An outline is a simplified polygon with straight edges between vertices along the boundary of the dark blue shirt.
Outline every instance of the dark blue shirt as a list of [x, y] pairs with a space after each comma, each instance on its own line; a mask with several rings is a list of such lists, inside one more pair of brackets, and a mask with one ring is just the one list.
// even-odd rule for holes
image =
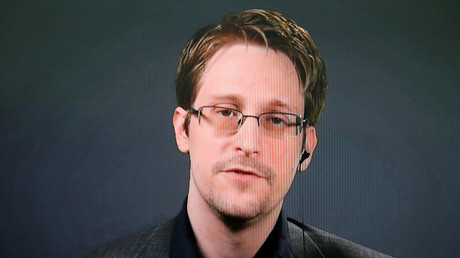
[[[171, 237], [170, 252], [170, 257], [178, 257], [195, 258], [202, 257], [199, 250], [190, 222], [187, 211], [186, 206], [187, 201], [185, 201], [179, 214], [175, 219]], [[290, 238], [288, 230], [288, 223], [282, 212], [281, 212], [273, 229], [266, 240], [256, 254], [255, 257], [293, 257], [290, 242]]]

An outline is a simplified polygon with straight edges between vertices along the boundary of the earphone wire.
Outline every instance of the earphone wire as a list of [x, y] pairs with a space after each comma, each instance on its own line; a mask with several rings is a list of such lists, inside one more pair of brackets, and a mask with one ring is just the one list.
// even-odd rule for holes
[[[305, 236], [306, 234], [305, 229], [305, 225], [306, 225], [303, 220], [305, 217], [305, 210], [302, 204], [297, 207], [302, 207], [301, 210], [301, 217], [302, 229], [303, 247], [303, 251], [304, 257], [308, 257], [306, 249], [306, 241]], [[317, 245], [314, 240], [310, 238], [313, 244], [322, 257], [323, 258], [325, 258], [325, 256], [321, 250]], [[299, 162], [297, 172], [301, 172], [301, 165], [302, 161], [299, 160]], [[301, 204], [303, 203], [301, 199], [302, 198], [298, 198], [298, 201], [302, 203]]]

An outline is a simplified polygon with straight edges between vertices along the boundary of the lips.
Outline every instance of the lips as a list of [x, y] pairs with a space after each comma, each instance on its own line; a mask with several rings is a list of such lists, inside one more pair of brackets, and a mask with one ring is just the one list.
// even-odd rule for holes
[[230, 159], [226, 160], [221, 160], [217, 162], [212, 166], [212, 170], [214, 174], [220, 173], [227, 174], [231, 176], [235, 176], [239, 180], [260, 179], [264, 179], [271, 183], [276, 176], [275, 172], [271, 167], [267, 166], [260, 161], [256, 159], [240, 156], [235, 156]]
[[264, 178], [263, 176], [253, 170], [245, 168], [228, 168], [230, 169], [226, 169], [222, 172], [229, 173], [237, 173], [237, 174], [253, 176], [257, 177]]

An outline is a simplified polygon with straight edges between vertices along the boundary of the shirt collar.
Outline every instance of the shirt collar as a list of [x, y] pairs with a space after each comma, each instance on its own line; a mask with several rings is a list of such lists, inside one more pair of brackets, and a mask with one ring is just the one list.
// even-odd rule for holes
[[[196, 258], [201, 257], [196, 240], [190, 222], [187, 212], [187, 199], [186, 199], [179, 214], [174, 220], [174, 224], [171, 237], [170, 252], [170, 257], [179, 257]], [[264, 243], [254, 257], [294, 257], [291, 249], [290, 240], [288, 229], [288, 223], [282, 212], [281, 212], [273, 229]]]

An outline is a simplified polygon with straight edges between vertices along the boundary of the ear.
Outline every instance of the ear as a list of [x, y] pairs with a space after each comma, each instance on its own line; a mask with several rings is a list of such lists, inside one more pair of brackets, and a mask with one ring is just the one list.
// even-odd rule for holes
[[311, 154], [310, 155], [307, 159], [302, 162], [301, 167], [300, 166], [301, 171], [305, 171], [310, 163], [313, 155], [314, 150], [317, 144], [316, 129], [312, 126], [308, 126], [310, 127], [305, 128], [305, 133], [306, 133], [304, 145], [304, 150]]
[[183, 153], [188, 153], [189, 151], [189, 139], [185, 129], [185, 123], [188, 112], [181, 107], [177, 107], [175, 110], [173, 118], [173, 126], [174, 126], [176, 142], [179, 150]]

